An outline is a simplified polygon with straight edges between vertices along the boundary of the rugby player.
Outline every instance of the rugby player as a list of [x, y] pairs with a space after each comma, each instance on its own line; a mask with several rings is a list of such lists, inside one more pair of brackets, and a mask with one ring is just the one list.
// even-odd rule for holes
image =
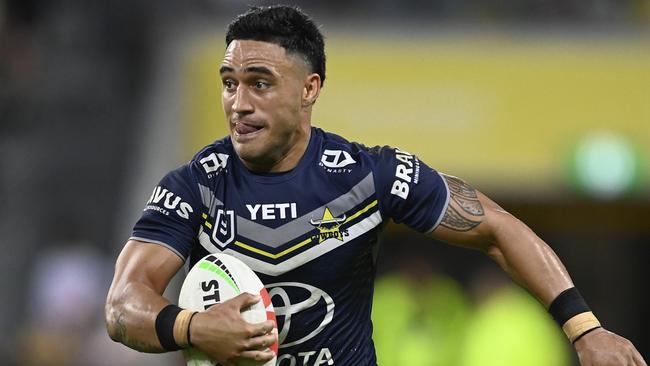
[[[194, 346], [222, 365], [233, 365], [240, 359], [266, 361], [275, 356], [267, 347], [280, 338], [279, 365], [334, 365], [363, 366], [376, 364], [370, 317], [378, 235], [390, 218], [441, 241], [482, 250], [547, 307], [573, 343], [583, 365], [647, 365], [630, 341], [603, 329], [574, 286], [564, 266], [550, 248], [524, 224], [461, 179], [435, 171], [412, 154], [392, 147], [367, 147], [311, 126], [311, 113], [325, 80], [324, 38], [312, 20], [295, 7], [277, 6], [253, 8], [233, 21], [227, 29], [226, 48], [220, 71], [223, 86], [222, 102], [230, 130], [229, 135], [202, 149], [190, 162], [168, 173], [156, 186], [116, 263], [115, 274], [106, 303], [106, 324], [111, 338], [141, 352], [166, 352]], [[191, 266], [208, 253], [223, 252], [239, 257], [257, 273], [268, 288], [277, 311], [278, 323], [247, 324], [239, 313], [260, 299], [246, 293], [197, 313], [179, 308], [161, 295], [171, 279], [184, 264]]]

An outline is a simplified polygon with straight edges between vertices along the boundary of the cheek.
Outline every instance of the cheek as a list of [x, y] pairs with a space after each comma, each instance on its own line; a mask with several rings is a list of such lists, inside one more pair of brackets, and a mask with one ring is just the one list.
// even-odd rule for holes
[[232, 108], [231, 98], [229, 98], [223, 93], [222, 92], [221, 98], [223, 110], [227, 113], [225, 114], [230, 114], [231, 109], [232, 110], [231, 106]]
[[260, 115], [264, 114], [266, 119], [273, 134], [279, 138], [283, 138], [292, 133], [300, 123], [301, 115], [301, 91], [292, 88], [291, 90], [284, 89], [275, 93], [264, 96], [256, 101], [257, 111]]
[[288, 93], [283, 97], [282, 112], [286, 117], [291, 118], [293, 123], [299, 123], [301, 111], [302, 111], [302, 94], [300, 90], [292, 90], [292, 93]]
[[293, 132], [297, 127], [300, 123], [300, 117], [299, 108], [295, 108], [295, 104], [292, 104], [287, 103], [276, 109], [274, 118], [275, 116], [276, 123], [278, 127], [283, 130], [283, 134], [289, 134]]
[[257, 111], [260, 115], [264, 114], [267, 121], [271, 127], [278, 127], [286, 125], [291, 118], [292, 113], [291, 112], [290, 105], [286, 99], [287, 98], [268, 98], [270, 99], [260, 100], [257, 105], [258, 106]]

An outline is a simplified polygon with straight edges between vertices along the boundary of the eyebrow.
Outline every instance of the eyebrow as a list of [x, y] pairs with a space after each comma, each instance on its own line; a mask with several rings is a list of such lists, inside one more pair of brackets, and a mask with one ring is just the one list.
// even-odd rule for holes
[[[243, 72], [246, 73], [256, 73], [263, 74], [271, 76], [275, 76], [274, 75], [271, 70], [266, 67], [262, 66], [251, 66], [244, 68]], [[221, 66], [219, 70], [221, 75], [225, 73], [234, 73], [235, 71], [232, 67], [226, 66]]]

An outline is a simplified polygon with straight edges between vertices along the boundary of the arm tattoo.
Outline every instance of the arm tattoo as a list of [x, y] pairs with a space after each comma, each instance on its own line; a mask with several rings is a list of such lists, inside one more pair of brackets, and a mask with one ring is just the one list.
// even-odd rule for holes
[[472, 215], [477, 216], [483, 216], [484, 214], [483, 208], [478, 200], [469, 200], [456, 195], [452, 195], [452, 199], [466, 212]]
[[118, 335], [118, 339], [123, 340], [125, 339], [126, 335], [126, 327], [124, 317], [124, 313], [120, 313], [117, 318], [116, 323]]
[[441, 223], [441, 225], [450, 229], [457, 231], [468, 231], [479, 225], [482, 221], [475, 221], [469, 220], [460, 215], [452, 206], [448, 206]]
[[129, 341], [125, 341], [125, 345], [130, 346], [128, 347], [132, 348], [141, 352], [150, 353], [157, 353], [166, 352], [160, 348], [144, 342], [136, 340], [127, 340]]
[[462, 180], [456, 177], [445, 175], [443, 175], [449, 187], [450, 191], [454, 194], [470, 199], [477, 199], [477, 195], [475, 189], [468, 184]]
[[134, 339], [130, 339], [126, 334], [126, 330], [125, 317], [124, 313], [120, 313], [118, 316], [116, 323], [117, 323], [117, 329], [119, 337], [123, 344], [131, 348], [142, 352], [153, 353], [157, 353], [162, 351], [160, 348], [149, 344], [145, 342]]
[[441, 225], [456, 231], [468, 231], [476, 227], [482, 222], [481, 217], [485, 214], [475, 189], [465, 182], [458, 178], [446, 175], [442, 175], [448, 185], [450, 193], [450, 197], [465, 213], [477, 218], [477, 221], [468, 219], [462, 215], [453, 207], [449, 205], [441, 221]]

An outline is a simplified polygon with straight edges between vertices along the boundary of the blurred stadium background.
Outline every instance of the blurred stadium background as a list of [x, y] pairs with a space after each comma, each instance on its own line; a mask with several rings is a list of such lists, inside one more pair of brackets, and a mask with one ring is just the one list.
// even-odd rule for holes
[[[647, 359], [650, 350], [649, 321], [643, 309], [650, 308], [647, 259], [650, 253], [650, 0], [530, 0], [518, 1], [406, 0], [306, 1], [295, 2], [318, 20], [327, 39], [328, 81], [315, 108], [314, 125], [368, 144], [390, 144], [412, 152], [440, 171], [465, 178], [531, 226], [559, 253], [580, 289], [606, 327], [631, 339]], [[102, 309], [114, 261], [153, 186], [165, 172], [189, 159], [195, 150], [227, 133], [221, 110], [218, 72], [225, 24], [249, 5], [269, 3], [228, 0], [165, 1], [0, 0], [0, 250], [0, 330], [0, 362], [4, 365], [181, 365], [180, 355], [142, 355], [111, 342], [104, 332]], [[389, 226], [380, 254], [375, 317], [377, 350], [383, 365], [575, 365], [576, 359], [541, 307], [529, 301], [481, 254], [429, 241], [403, 227]]]

